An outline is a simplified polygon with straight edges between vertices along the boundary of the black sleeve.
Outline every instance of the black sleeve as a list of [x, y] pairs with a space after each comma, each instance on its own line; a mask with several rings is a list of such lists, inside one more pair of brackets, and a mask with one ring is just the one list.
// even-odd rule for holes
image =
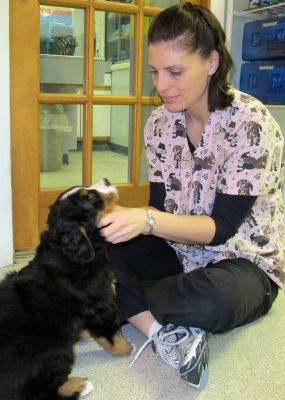
[[161, 211], [165, 211], [164, 207], [164, 203], [166, 195], [165, 187], [163, 182], [150, 182], [150, 187], [149, 206], [150, 206], [154, 207]]
[[[215, 222], [216, 230], [215, 236], [209, 245], [214, 246], [224, 243], [237, 232], [238, 229], [243, 222], [250, 211], [257, 197], [258, 196], [230, 195], [217, 193], [211, 216]], [[149, 205], [156, 208], [161, 211], [165, 211], [164, 206], [164, 202], [166, 194], [164, 183], [150, 182], [150, 190]]]
[[228, 239], [234, 235], [247, 216], [251, 209], [257, 197], [258, 196], [230, 195], [217, 193], [211, 217], [212, 217], [215, 223], [216, 227], [216, 231], [215, 235], [213, 239], [209, 245], [214, 246], [225, 243]]

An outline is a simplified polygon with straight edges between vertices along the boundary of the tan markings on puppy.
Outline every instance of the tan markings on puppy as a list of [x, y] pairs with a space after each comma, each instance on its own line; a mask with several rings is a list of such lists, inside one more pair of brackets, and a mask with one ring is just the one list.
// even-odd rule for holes
[[116, 294], [116, 281], [117, 280], [113, 279], [112, 284], [112, 289], [114, 294]]
[[85, 236], [87, 236], [86, 230], [84, 226], [80, 225], [79, 224], [79, 229], [81, 233]]
[[107, 213], [108, 213], [114, 210], [116, 204], [118, 199], [118, 196], [116, 192], [112, 192], [108, 194], [101, 194], [103, 199], [105, 203], [104, 212]]
[[113, 339], [114, 341], [114, 345], [112, 346], [111, 344], [106, 338], [102, 337], [95, 338], [96, 342], [108, 352], [115, 356], [127, 356], [131, 354], [133, 349], [132, 344], [129, 342], [119, 333], [120, 334], [115, 335]]
[[58, 388], [58, 394], [63, 397], [71, 397], [73, 394], [77, 393], [81, 393], [85, 388], [87, 380], [86, 378], [73, 377], [68, 379], [65, 383]]
[[82, 188], [79, 192], [79, 196], [82, 197], [84, 197], [88, 195], [88, 190], [84, 188]]
[[85, 329], [81, 331], [80, 335], [80, 339], [84, 341], [89, 341], [93, 340], [93, 338], [89, 331], [90, 330]]
[[100, 194], [101, 197], [104, 202], [104, 207], [99, 214], [99, 218], [103, 217], [104, 216], [114, 210], [118, 200], [118, 197], [117, 192], [111, 192], [107, 194], [101, 193]]

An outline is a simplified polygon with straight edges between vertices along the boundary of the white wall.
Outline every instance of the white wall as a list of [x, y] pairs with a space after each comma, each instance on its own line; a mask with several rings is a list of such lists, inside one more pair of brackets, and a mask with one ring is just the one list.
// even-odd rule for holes
[[11, 265], [13, 262], [13, 246], [12, 223], [12, 208], [11, 185], [11, 164], [10, 133], [10, 98], [9, 94], [10, 86], [9, 63], [9, 0], [1, 0], [0, 9], [0, 52], [1, 56], [0, 73], [1, 90], [0, 103], [0, 172], [1, 176], [0, 185], [0, 267]]
[[211, 4], [210, 6], [211, 10], [219, 20], [219, 21], [224, 29], [225, 27], [225, 15], [226, 1], [228, 0], [211, 0]]

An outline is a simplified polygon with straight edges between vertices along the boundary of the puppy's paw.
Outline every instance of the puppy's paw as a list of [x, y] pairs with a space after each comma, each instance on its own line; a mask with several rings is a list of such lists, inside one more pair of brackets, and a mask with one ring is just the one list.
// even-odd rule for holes
[[130, 342], [125, 339], [121, 334], [120, 332], [113, 337], [113, 346], [106, 338], [102, 337], [98, 338], [95, 339], [97, 343], [101, 346], [108, 352], [115, 356], [128, 356], [134, 353], [135, 349], [135, 346]]
[[71, 397], [73, 394], [78, 393], [80, 394], [80, 398], [82, 398], [86, 396], [94, 389], [94, 385], [86, 379], [84, 378], [74, 377], [70, 377], [64, 384], [60, 386], [58, 390], [58, 394], [63, 397]]
[[80, 399], [82, 399], [89, 395], [94, 389], [94, 385], [89, 381], [86, 381], [85, 387], [81, 393], [80, 394]]
[[91, 336], [90, 332], [86, 329], [85, 329], [81, 331], [79, 338], [81, 342], [90, 342], [94, 340], [95, 339]]

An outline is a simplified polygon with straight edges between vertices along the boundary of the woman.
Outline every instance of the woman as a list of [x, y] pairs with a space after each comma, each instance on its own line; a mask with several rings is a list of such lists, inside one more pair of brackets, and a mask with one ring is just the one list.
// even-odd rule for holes
[[206, 8], [188, 3], [173, 6], [161, 12], [151, 24], [148, 36], [148, 59], [154, 85], [164, 104], [153, 112], [145, 125], [145, 145], [149, 169], [150, 193], [149, 208], [119, 208], [101, 219], [102, 234], [110, 244], [111, 257], [116, 269], [118, 301], [122, 320], [127, 320], [148, 337], [155, 351], [164, 361], [178, 369], [182, 379], [195, 388], [205, 387], [207, 379], [208, 353], [207, 334], [226, 331], [255, 320], [268, 312], [277, 296], [279, 287], [284, 287], [284, 213], [280, 181], [283, 138], [279, 127], [266, 108], [256, 99], [231, 87], [226, 79], [233, 63], [225, 45], [225, 35], [216, 17]]

